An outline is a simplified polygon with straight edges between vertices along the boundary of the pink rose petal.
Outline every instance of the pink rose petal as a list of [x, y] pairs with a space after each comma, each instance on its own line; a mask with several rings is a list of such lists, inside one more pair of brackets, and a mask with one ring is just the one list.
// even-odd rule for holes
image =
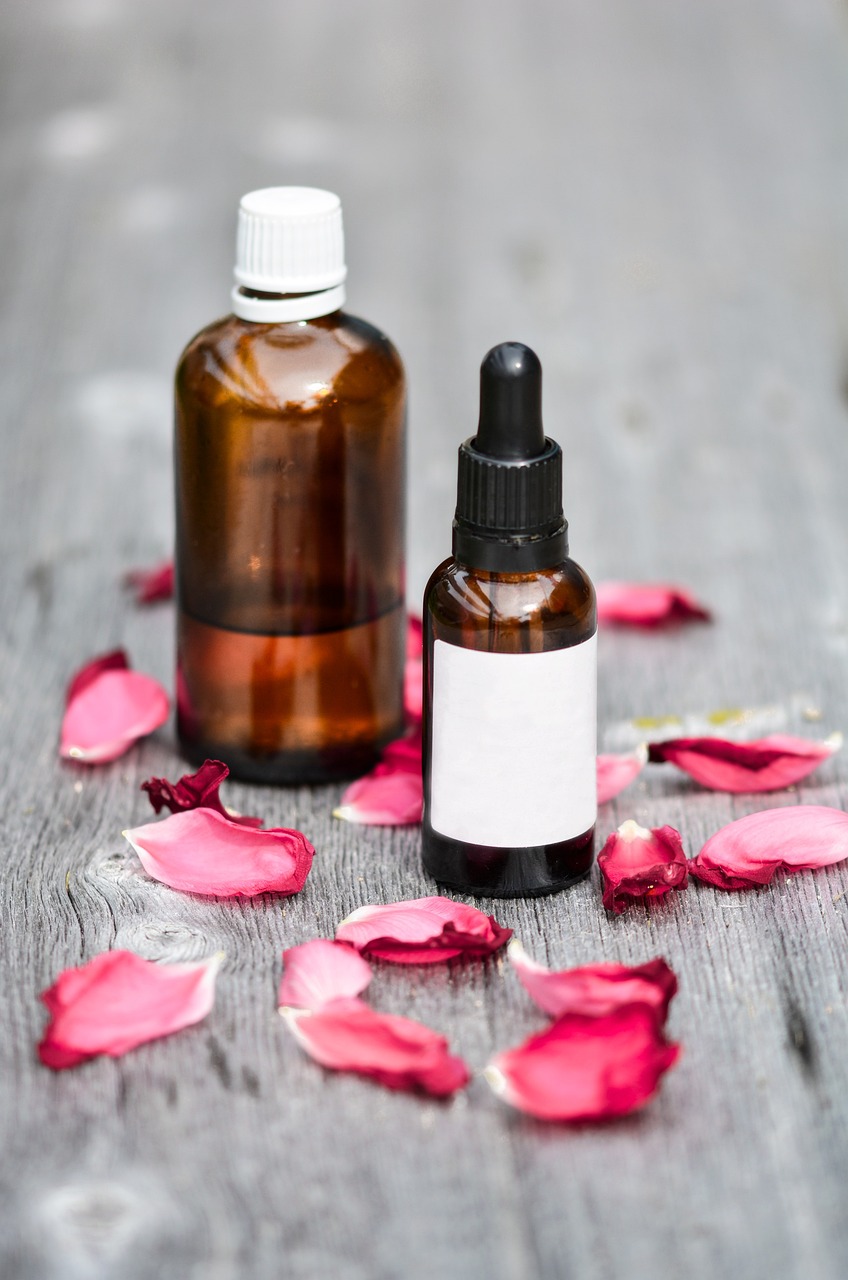
[[687, 865], [680, 835], [675, 829], [667, 826], [650, 830], [645, 829], [629, 819], [609, 837], [598, 857], [603, 883], [603, 905], [616, 914], [622, 913], [629, 900], [663, 896], [672, 889], [685, 888], [687, 883]]
[[314, 1011], [334, 1000], [359, 996], [369, 984], [372, 976], [371, 968], [358, 952], [346, 944], [323, 939], [315, 939], [283, 952], [284, 971], [279, 991], [278, 1003], [282, 1007], [295, 1007]]
[[666, 1021], [670, 1002], [677, 990], [677, 978], [664, 959], [658, 958], [638, 967], [611, 963], [591, 965], [554, 972], [531, 959], [517, 940], [513, 938], [508, 947], [509, 958], [522, 984], [538, 1006], [553, 1017], [560, 1017], [573, 1012], [595, 1017], [604, 1016], [624, 1006], [644, 1003], [655, 1011], [662, 1025]]
[[148, 1041], [162, 1037], [201, 1021], [213, 1007], [216, 974], [222, 959], [219, 955], [198, 963], [162, 964], [151, 962], [131, 952], [119, 950], [101, 954], [82, 967], [65, 970], [41, 997], [52, 1015], [38, 1050], [42, 1063], [57, 1070], [73, 1066], [101, 1053], [115, 1058]]
[[688, 863], [692, 875], [721, 889], [740, 890], [769, 884], [777, 870], [790, 871], [809, 870], [834, 864], [848, 858], [848, 814], [841, 810], [823, 806], [800, 805], [761, 811], [741, 818], [724, 827], [708, 840], [698, 855]]
[[559, 1018], [551, 1027], [493, 1058], [485, 1073], [492, 1088], [506, 1103], [539, 1119], [576, 1122], [602, 1120], [622, 1116], [645, 1105], [654, 1095], [663, 1074], [677, 1061], [681, 1047], [666, 1041], [655, 1011], [643, 1004], [631, 1004], [598, 1018], [572, 1012]]
[[842, 743], [842, 734], [836, 734], [824, 742], [815, 742], [787, 735], [777, 734], [747, 742], [734, 742], [716, 737], [682, 738], [657, 742], [649, 745], [649, 759], [655, 763], [671, 762], [705, 787], [734, 793], [770, 791], [790, 786], [807, 776], [839, 749]]
[[408, 618], [406, 659], [404, 685], [404, 705], [408, 721], [414, 725], [420, 723], [422, 717], [423, 687], [423, 628], [421, 619], [411, 615]]
[[648, 758], [647, 749], [644, 745], [640, 745], [635, 752], [624, 754], [613, 754], [597, 755], [597, 800], [599, 805], [608, 802], [622, 792], [641, 772]]
[[134, 589], [136, 603], [142, 605], [173, 599], [175, 578], [173, 561], [167, 560], [151, 568], [130, 570], [125, 576], [125, 584]]
[[421, 821], [423, 805], [423, 787], [421, 767], [421, 732], [391, 742], [383, 753], [379, 764], [368, 774], [352, 783], [344, 792], [341, 804], [334, 812], [334, 816], [350, 822], [371, 825], [410, 825]]
[[210, 809], [196, 808], [122, 833], [136, 851], [148, 875], [175, 889], [218, 897], [251, 896], [266, 892], [290, 895], [302, 889], [311, 866], [314, 848], [299, 831], [279, 828], [250, 829]]
[[420, 964], [444, 961], [462, 954], [481, 957], [490, 955], [504, 945], [512, 935], [512, 930], [503, 928], [490, 916], [475, 908], [438, 896], [433, 896], [381, 905], [365, 906], [356, 910], [341, 923], [336, 932], [336, 940], [349, 943], [365, 954], [380, 959], [403, 964]]
[[419, 1023], [408, 1019], [376, 1012], [363, 1002], [355, 999], [338, 1001], [312, 1013], [291, 1009], [282, 1011], [288, 1026], [304, 1050], [318, 1063], [328, 1069], [355, 1072], [372, 1078], [391, 1089], [421, 1092], [439, 1097], [450, 1095], [467, 1084], [471, 1074], [462, 1059], [451, 1055], [446, 1039]]
[[711, 621], [711, 613], [683, 588], [665, 584], [641, 584], [622, 582], [603, 582], [596, 585], [598, 619], [601, 623], [624, 626], [655, 627], [686, 621]]
[[185, 811], [198, 807], [209, 808], [242, 825], [252, 827], [262, 827], [261, 818], [242, 815], [225, 807], [220, 800], [219, 787], [229, 774], [229, 767], [221, 761], [206, 760], [196, 773], [183, 775], [175, 784], [165, 779], [153, 777], [141, 784], [141, 789], [146, 792], [157, 815], [165, 806], [173, 813]]
[[62, 758], [90, 764], [110, 762], [121, 756], [140, 738], [152, 732], [167, 720], [169, 712], [168, 696], [161, 685], [151, 677], [129, 669], [125, 653], [118, 650], [94, 660], [78, 671], [69, 684], [61, 733], [60, 754]]

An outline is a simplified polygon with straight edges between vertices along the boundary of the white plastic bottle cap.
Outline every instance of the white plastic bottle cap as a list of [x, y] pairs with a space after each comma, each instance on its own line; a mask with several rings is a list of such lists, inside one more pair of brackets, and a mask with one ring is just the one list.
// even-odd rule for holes
[[[341, 204], [337, 195], [321, 189], [300, 187], [275, 187], [249, 192], [240, 201], [234, 278], [237, 282], [232, 294], [234, 313], [249, 321], [274, 322], [315, 318], [338, 309], [345, 301], [344, 281], [346, 276]], [[268, 294], [300, 295], [281, 298], [251, 298], [240, 292], [242, 287]]]

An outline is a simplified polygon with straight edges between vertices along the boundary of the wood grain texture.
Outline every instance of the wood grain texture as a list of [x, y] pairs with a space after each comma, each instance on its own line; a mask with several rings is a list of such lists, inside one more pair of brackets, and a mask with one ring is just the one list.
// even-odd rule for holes
[[[137, 665], [169, 682], [174, 648], [169, 607], [137, 611], [118, 586], [122, 571], [165, 554], [171, 537], [169, 377], [187, 337], [226, 307], [236, 203], [242, 190], [283, 181], [330, 186], [345, 200], [352, 308], [386, 327], [407, 361], [412, 386], [410, 600], [448, 549], [456, 443], [475, 429], [477, 364], [493, 342], [518, 337], [536, 347], [545, 365], [547, 429], [563, 443], [574, 554], [594, 576], [680, 580], [715, 608], [717, 623], [664, 635], [604, 634], [601, 649], [601, 745], [612, 750], [645, 736], [633, 718], [677, 715], [694, 724], [715, 708], [759, 708], [747, 724], [815, 733], [848, 727], [848, 540], [845, 370], [848, 366], [848, 10], [836, 0], [639, 0], [535, 0], [509, 7], [478, 0], [242, 0], [146, 0], [45, 0], [0, 14], [3, 101], [0, 170], [3, 565], [0, 593], [2, 876], [0, 1274], [13, 1280], [300, 1278], [518, 1280], [537, 1275], [599, 1280], [840, 1280], [848, 1272], [846, 926], [848, 872], [840, 866], [737, 896], [698, 886], [670, 902], [607, 919], [595, 879], [553, 899], [497, 904], [533, 956], [559, 964], [666, 956], [682, 979], [671, 1027], [686, 1053], [650, 1109], [616, 1126], [560, 1130], [507, 1113], [480, 1079], [448, 1106], [390, 1093], [354, 1078], [326, 1075], [303, 1056], [274, 1012], [282, 948], [324, 933], [357, 904], [425, 893], [417, 831], [359, 830], [331, 819], [340, 788], [267, 791], [231, 785], [231, 803], [307, 832], [319, 853], [300, 897], [233, 904], [180, 895], [148, 880], [119, 833], [146, 815], [140, 780], [180, 770], [170, 733], [162, 731], [115, 765], [86, 772], [59, 766], [55, 747], [65, 678], [92, 653], [125, 643]], [[172, 960], [226, 951], [216, 1008], [205, 1024], [127, 1055], [53, 1076], [33, 1056], [45, 1017], [36, 997], [60, 969], [115, 945]], [[441, 1029], [476, 1068], [541, 1023], [498, 959], [415, 973], [379, 967], [373, 1002]], [[626, 818], [678, 826], [690, 851], [726, 821], [769, 804], [847, 803], [848, 769], [839, 756], [798, 789], [771, 799], [709, 795], [662, 766], [601, 812], [600, 838]]]

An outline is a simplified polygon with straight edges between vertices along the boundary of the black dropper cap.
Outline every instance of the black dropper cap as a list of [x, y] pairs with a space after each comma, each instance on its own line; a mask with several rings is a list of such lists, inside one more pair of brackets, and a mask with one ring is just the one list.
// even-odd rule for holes
[[562, 454], [558, 443], [545, 437], [541, 412], [542, 369], [538, 357], [527, 345], [509, 341], [492, 348], [482, 362], [480, 378], [480, 415], [476, 436], [465, 441], [459, 448], [458, 494], [453, 530], [454, 558], [472, 567], [503, 573], [525, 573], [555, 565], [567, 558], [567, 527], [562, 508]]

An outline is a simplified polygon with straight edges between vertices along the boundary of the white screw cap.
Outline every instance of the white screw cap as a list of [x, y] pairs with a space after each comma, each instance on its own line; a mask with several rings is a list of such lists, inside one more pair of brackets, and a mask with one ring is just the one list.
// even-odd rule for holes
[[273, 187], [253, 191], [243, 196], [240, 202], [234, 275], [238, 286], [269, 293], [301, 294], [327, 290], [342, 283], [346, 276], [341, 204], [337, 195], [321, 189], [302, 187]]

